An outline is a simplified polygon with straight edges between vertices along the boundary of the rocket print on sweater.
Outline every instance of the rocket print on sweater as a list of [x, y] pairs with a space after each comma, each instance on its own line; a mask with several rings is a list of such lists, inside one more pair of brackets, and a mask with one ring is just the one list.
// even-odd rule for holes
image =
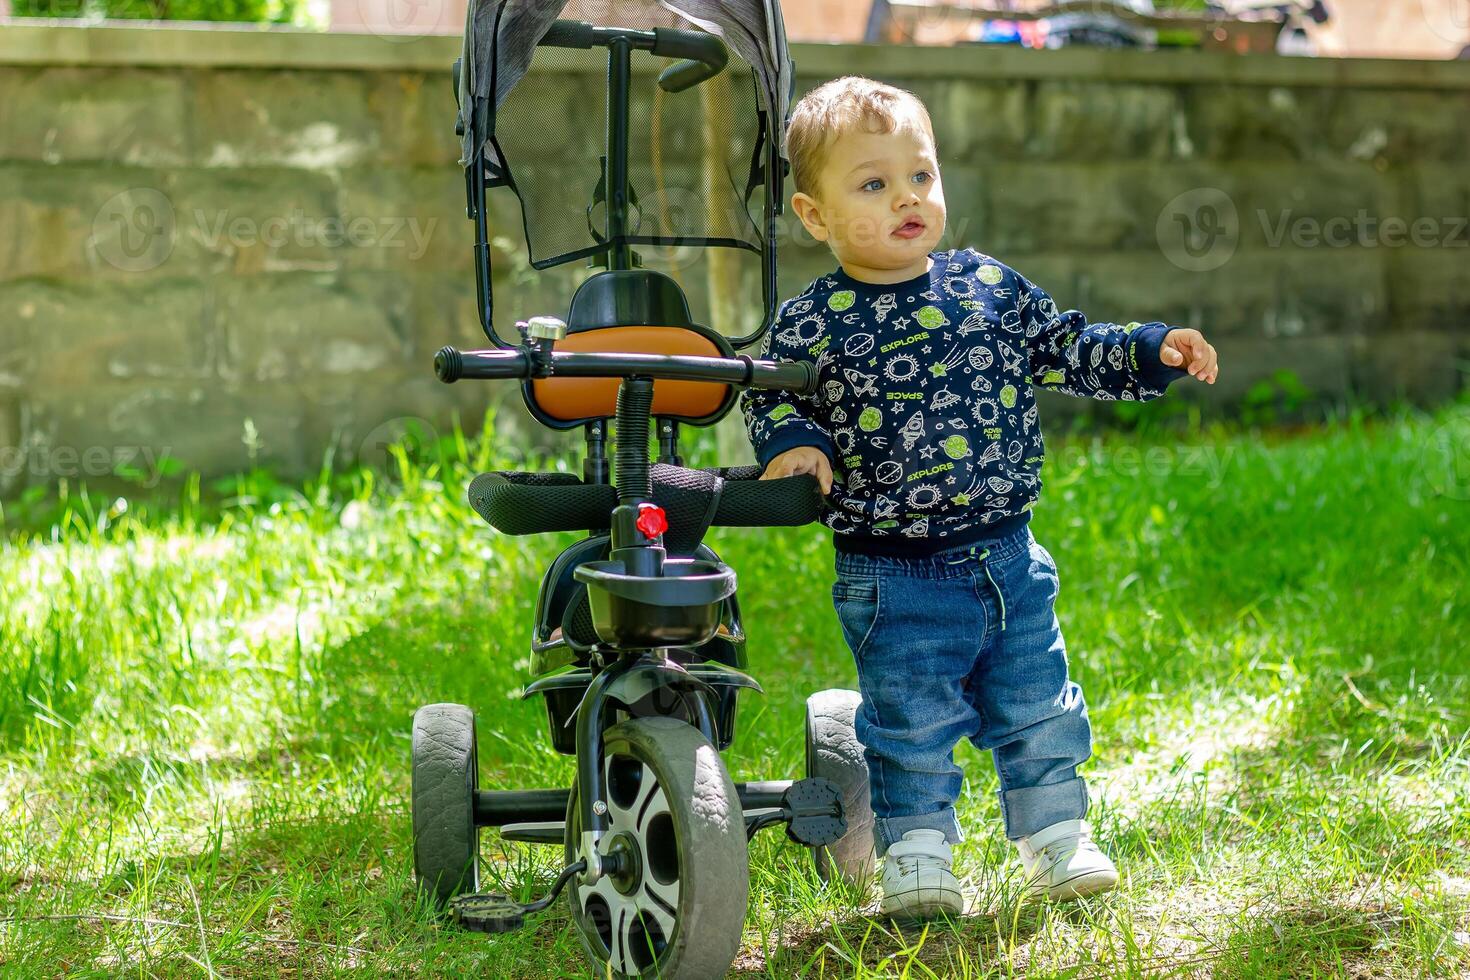
[[815, 361], [821, 378], [820, 392], [810, 397], [749, 389], [741, 397], [747, 429], [762, 467], [781, 452], [804, 445], [820, 448], [832, 459], [836, 482], [823, 521], [839, 535], [932, 539], [976, 536], [974, 530], [1031, 509], [1039, 494], [1043, 445], [1032, 385], [1097, 399], [1148, 400], [1162, 395], [1170, 382], [1187, 372], [1161, 364], [1158, 351], [1169, 328], [1162, 324], [1089, 324], [1079, 312], [1061, 313], [1047, 294], [1010, 268], [971, 249], [932, 253], [929, 273], [899, 284], [865, 284], [838, 269], [813, 281], [801, 294], [783, 305], [762, 355], [768, 358]]

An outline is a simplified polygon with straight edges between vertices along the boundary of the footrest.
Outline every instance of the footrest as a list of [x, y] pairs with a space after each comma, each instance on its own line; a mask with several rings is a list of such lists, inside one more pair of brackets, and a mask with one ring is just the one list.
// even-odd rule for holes
[[783, 796], [784, 811], [788, 816], [787, 835], [793, 842], [809, 847], [829, 846], [841, 839], [847, 831], [847, 823], [842, 804], [842, 794], [836, 783], [823, 777], [808, 777], [792, 783]]
[[458, 896], [450, 901], [450, 914], [453, 921], [468, 930], [489, 933], [505, 933], [521, 928], [525, 923], [525, 907], [501, 893], [478, 893]]
[[565, 832], [565, 821], [538, 821], [507, 824], [500, 826], [500, 835], [503, 840], [542, 844], [563, 844]]

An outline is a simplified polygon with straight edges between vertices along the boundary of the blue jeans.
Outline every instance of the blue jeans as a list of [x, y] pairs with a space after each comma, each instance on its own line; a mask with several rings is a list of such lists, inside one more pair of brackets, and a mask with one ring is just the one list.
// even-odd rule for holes
[[963, 779], [952, 752], [962, 737], [992, 754], [1000, 783], [1000, 805], [1007, 837], [1015, 840], [1060, 821], [1084, 817], [1088, 804], [1087, 789], [1075, 768], [1091, 756], [1091, 732], [1081, 688], [1068, 678], [1064, 642], [1053, 607], [1060, 583], [1055, 563], [1026, 526], [987, 547], [956, 549], [919, 560], [837, 554], [833, 600], [857, 666], [862, 702], [854, 725], [868, 763], [879, 856], [912, 828], [938, 828], [952, 844], [963, 839], [954, 810]]

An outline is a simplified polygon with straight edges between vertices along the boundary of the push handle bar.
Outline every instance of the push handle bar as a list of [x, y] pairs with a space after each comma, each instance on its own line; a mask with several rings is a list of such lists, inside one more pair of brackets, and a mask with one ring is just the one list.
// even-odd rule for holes
[[558, 19], [554, 21], [548, 31], [539, 42], [540, 46], [588, 49], [597, 44], [594, 25], [582, 21]]
[[655, 41], [651, 52], [656, 56], [686, 59], [665, 69], [659, 76], [659, 86], [669, 93], [676, 93], [693, 87], [718, 74], [728, 63], [728, 52], [723, 42], [717, 37], [708, 33], [668, 28], [654, 28]]
[[462, 379], [526, 379], [534, 377], [632, 377], [724, 383], [742, 387], [786, 391], [803, 395], [814, 395], [820, 382], [814, 365], [808, 362], [756, 360], [742, 355], [733, 358], [629, 353], [533, 352], [525, 348], [493, 350], [465, 351], [446, 346], [435, 355], [434, 364], [437, 377], [446, 384]]
[[668, 67], [659, 76], [659, 86], [669, 93], [679, 92], [697, 85], [719, 73], [728, 63], [728, 50], [720, 38], [705, 32], [671, 28], [657, 28], [647, 31], [611, 27], [601, 28], [585, 22], [570, 20], [556, 20], [538, 44], [543, 46], [584, 49], [608, 45], [615, 40], [623, 40], [632, 47], [648, 51], [659, 57], [686, 59]]

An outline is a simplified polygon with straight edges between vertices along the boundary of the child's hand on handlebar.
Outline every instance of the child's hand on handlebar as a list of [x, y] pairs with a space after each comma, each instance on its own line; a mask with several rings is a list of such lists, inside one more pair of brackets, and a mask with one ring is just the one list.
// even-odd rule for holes
[[806, 474], [815, 476], [818, 480], [824, 496], [830, 493], [832, 484], [832, 470], [830, 462], [826, 454], [820, 450], [810, 446], [799, 446], [782, 453], [772, 459], [761, 476], [761, 480], [777, 479]]

